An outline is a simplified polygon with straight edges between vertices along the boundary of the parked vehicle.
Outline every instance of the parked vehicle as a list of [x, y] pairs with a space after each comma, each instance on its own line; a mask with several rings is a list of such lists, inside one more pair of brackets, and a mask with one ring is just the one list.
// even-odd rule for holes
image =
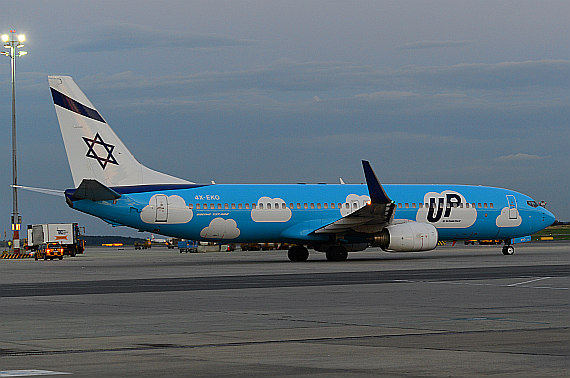
[[189, 240], [180, 240], [178, 243], [178, 248], [180, 252], [180, 253], [197, 252], [197, 248], [199, 243], [197, 241]]
[[63, 255], [75, 256], [84, 252], [85, 243], [81, 236], [80, 228], [77, 223], [58, 223], [56, 224], [36, 224], [27, 226], [27, 243], [26, 245], [29, 251], [37, 251], [48, 243], [58, 243], [63, 249]]
[[41, 245], [37, 251], [35, 251], [34, 256], [35, 260], [43, 259], [46, 260], [53, 260], [55, 257], [62, 261], [64, 254], [64, 246], [59, 243], [47, 243]]

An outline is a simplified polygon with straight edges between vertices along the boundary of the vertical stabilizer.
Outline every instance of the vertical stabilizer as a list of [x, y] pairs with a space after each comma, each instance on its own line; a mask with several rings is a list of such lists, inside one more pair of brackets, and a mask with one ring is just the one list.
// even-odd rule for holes
[[191, 182], [152, 170], [138, 162], [102, 117], [71, 77], [65, 76], [49, 76], [48, 79], [64, 143], [75, 186], [79, 186], [83, 179], [94, 179], [109, 187], [134, 185], [190, 183]]

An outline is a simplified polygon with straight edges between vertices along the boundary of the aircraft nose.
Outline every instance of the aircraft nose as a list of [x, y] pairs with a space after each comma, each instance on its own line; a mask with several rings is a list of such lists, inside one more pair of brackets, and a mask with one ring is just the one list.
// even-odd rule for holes
[[549, 211], [543, 208], [542, 211], [543, 221], [546, 227], [549, 226], [554, 223], [555, 219], [556, 220], [554, 215]]

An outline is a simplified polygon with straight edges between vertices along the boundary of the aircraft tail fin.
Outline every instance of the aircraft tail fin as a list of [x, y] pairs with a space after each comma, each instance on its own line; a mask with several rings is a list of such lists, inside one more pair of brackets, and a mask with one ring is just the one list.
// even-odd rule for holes
[[93, 105], [70, 76], [49, 76], [48, 79], [65, 147], [75, 186], [78, 187], [84, 179], [94, 179], [108, 187], [150, 184], [168, 184], [187, 183], [191, 182], [150, 169], [138, 162], [132, 154], [101, 116]]

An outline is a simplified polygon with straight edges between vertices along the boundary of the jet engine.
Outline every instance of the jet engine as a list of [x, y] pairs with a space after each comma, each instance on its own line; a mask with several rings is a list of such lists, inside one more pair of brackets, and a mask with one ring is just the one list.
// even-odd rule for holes
[[411, 252], [432, 250], [437, 246], [438, 238], [438, 233], [436, 228], [432, 224], [411, 221], [403, 223], [395, 224], [385, 227], [380, 234], [373, 238], [372, 246], [379, 247], [386, 251], [403, 252]]

